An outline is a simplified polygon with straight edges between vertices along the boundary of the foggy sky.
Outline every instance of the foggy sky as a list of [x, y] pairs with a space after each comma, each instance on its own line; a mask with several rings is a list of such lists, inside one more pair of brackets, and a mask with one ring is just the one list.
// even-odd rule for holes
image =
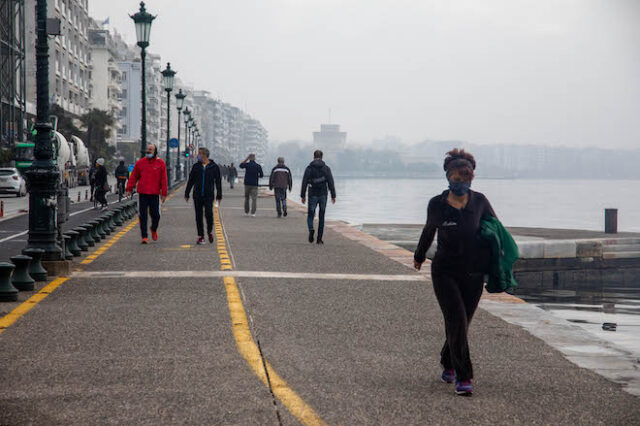
[[[332, 121], [342, 125], [350, 141], [366, 142], [389, 134], [411, 142], [430, 139], [454, 139], [477, 143], [503, 143], [640, 148], [640, 1], [628, 0], [234, 0], [148, 0], [147, 9], [158, 16], [152, 29], [150, 50], [170, 62], [184, 80], [244, 109], [263, 122], [273, 140], [310, 139], [312, 131], [328, 120], [328, 110], [332, 109]], [[138, 0], [90, 0], [90, 15], [96, 18], [110, 17], [111, 27], [119, 30], [131, 42], [135, 41], [134, 25], [127, 14], [137, 11]]]

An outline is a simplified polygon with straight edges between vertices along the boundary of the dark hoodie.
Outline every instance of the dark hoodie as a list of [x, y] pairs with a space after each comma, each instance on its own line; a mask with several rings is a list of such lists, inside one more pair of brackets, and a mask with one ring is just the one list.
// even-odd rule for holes
[[194, 164], [191, 170], [185, 192], [185, 197], [189, 198], [192, 187], [194, 198], [203, 199], [213, 199], [214, 197], [219, 200], [222, 199], [221, 178], [219, 166], [214, 162], [211, 159], [204, 169], [202, 163], [198, 162]]
[[330, 190], [332, 199], [336, 199], [336, 193], [331, 169], [320, 159], [314, 159], [305, 170], [301, 188], [301, 198], [306, 198], [307, 187], [309, 187], [309, 196], [326, 196]]

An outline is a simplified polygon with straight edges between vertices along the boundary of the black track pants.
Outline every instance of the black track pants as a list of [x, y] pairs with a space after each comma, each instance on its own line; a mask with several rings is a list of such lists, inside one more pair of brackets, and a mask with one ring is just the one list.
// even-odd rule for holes
[[468, 341], [468, 328], [483, 291], [483, 274], [471, 274], [464, 272], [446, 272], [438, 271], [432, 273], [432, 278], [434, 290], [443, 314], [445, 325], [446, 340], [441, 352], [441, 365], [447, 369], [454, 369], [456, 373], [456, 379], [460, 381], [468, 380], [473, 378], [473, 369], [470, 357]]
[[148, 219], [148, 213], [151, 217], [151, 231], [157, 231], [160, 218], [160, 195], [144, 194], [138, 194], [140, 227], [142, 239], [148, 237], [147, 221]]
[[213, 198], [200, 198], [194, 197], [193, 201], [194, 201], [196, 224], [199, 238], [204, 236], [203, 215], [203, 210], [206, 219], [207, 225], [207, 233], [211, 235], [213, 228]]

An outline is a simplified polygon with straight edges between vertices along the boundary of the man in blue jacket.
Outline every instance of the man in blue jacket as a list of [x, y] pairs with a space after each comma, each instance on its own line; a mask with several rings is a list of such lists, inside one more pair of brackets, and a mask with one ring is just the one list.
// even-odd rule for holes
[[198, 236], [197, 244], [204, 244], [203, 210], [206, 218], [208, 238], [209, 242], [213, 244], [213, 207], [214, 197], [218, 202], [222, 199], [221, 180], [221, 176], [219, 167], [213, 160], [209, 159], [209, 150], [203, 146], [198, 149], [198, 161], [193, 166], [190, 172], [185, 192], [185, 201], [188, 203], [191, 191], [193, 187], [193, 194]]
[[[240, 164], [240, 168], [245, 169], [244, 185], [245, 187], [245, 202], [244, 206], [245, 214], [248, 215], [256, 216], [258, 191], [259, 179], [264, 176], [262, 168], [255, 160], [255, 154], [249, 154], [247, 158]], [[251, 197], [251, 211], [249, 205], [249, 200]]]

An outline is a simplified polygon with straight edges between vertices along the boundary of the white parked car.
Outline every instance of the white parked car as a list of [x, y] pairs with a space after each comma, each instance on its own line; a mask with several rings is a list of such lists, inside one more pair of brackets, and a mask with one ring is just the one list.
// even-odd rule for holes
[[22, 197], [27, 194], [26, 183], [23, 177], [21, 176], [16, 168], [0, 168], [0, 193], [10, 193], [14, 194], [18, 197]]

